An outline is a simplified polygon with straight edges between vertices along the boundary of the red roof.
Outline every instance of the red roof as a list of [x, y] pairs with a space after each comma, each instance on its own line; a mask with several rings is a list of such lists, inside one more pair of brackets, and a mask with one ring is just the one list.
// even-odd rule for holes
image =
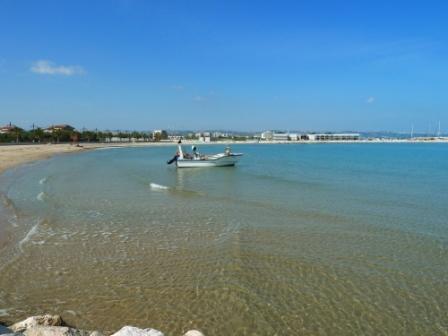
[[8, 131], [9, 129], [9, 131], [17, 129], [18, 127], [14, 125], [7, 125], [0, 128], [0, 129], [4, 131]]

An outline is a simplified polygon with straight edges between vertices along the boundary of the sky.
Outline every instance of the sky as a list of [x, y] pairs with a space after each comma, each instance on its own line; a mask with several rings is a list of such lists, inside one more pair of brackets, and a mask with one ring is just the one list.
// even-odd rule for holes
[[268, 129], [322, 131], [390, 131], [409, 132], [413, 124], [415, 132], [435, 131], [440, 120], [442, 132], [448, 132], [448, 1], [359, 1], [314, 1], [186, 0], [182, 1], [118, 0], [62, 0], [46, 1], [0, 0], [0, 124], [12, 123], [28, 129], [33, 124], [43, 127], [56, 123], [69, 123], [77, 128], [138, 130], [163, 129], [196, 130], [219, 129], [255, 131]]

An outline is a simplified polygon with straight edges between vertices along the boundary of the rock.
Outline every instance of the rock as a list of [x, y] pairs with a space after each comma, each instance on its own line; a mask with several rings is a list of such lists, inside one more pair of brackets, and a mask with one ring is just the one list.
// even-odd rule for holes
[[121, 329], [115, 333], [110, 336], [165, 336], [162, 332], [152, 328], [142, 329], [130, 326], [126, 326]]
[[11, 326], [10, 327], [11, 330], [15, 332], [22, 332], [30, 328], [40, 326], [61, 326], [62, 324], [62, 320], [60, 316], [58, 315], [44, 315], [40, 316], [35, 316], [27, 318], [27, 319], [20, 322], [16, 323]]
[[184, 335], [185, 336], [203, 336], [205, 335], [201, 332], [197, 330], [191, 330], [187, 331]]
[[91, 332], [89, 336], [104, 336], [101, 332], [97, 331], [92, 331], [94, 332]]
[[89, 336], [90, 332], [63, 326], [52, 326], [44, 327], [38, 326], [36, 327], [28, 328], [23, 334], [26, 336]]

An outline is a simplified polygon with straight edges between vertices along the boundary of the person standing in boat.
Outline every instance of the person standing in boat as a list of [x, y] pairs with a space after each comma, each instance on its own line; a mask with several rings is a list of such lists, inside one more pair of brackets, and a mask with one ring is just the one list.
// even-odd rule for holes
[[193, 158], [195, 159], [199, 159], [200, 156], [197, 150], [197, 147], [193, 145], [192, 148]]

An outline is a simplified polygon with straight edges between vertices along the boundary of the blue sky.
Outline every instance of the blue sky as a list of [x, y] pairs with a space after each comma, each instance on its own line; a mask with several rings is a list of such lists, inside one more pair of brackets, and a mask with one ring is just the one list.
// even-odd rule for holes
[[48, 1], [0, 0], [0, 124], [12, 122], [26, 128], [33, 123], [43, 126], [53, 123], [70, 123], [77, 127], [109, 129], [223, 129], [246, 130], [278, 129], [291, 130], [382, 130], [409, 131], [413, 123], [416, 131], [435, 130], [440, 119], [443, 131], [448, 130], [448, 1], [215, 1], [211, 0], [159, 1], [130, 0]]

